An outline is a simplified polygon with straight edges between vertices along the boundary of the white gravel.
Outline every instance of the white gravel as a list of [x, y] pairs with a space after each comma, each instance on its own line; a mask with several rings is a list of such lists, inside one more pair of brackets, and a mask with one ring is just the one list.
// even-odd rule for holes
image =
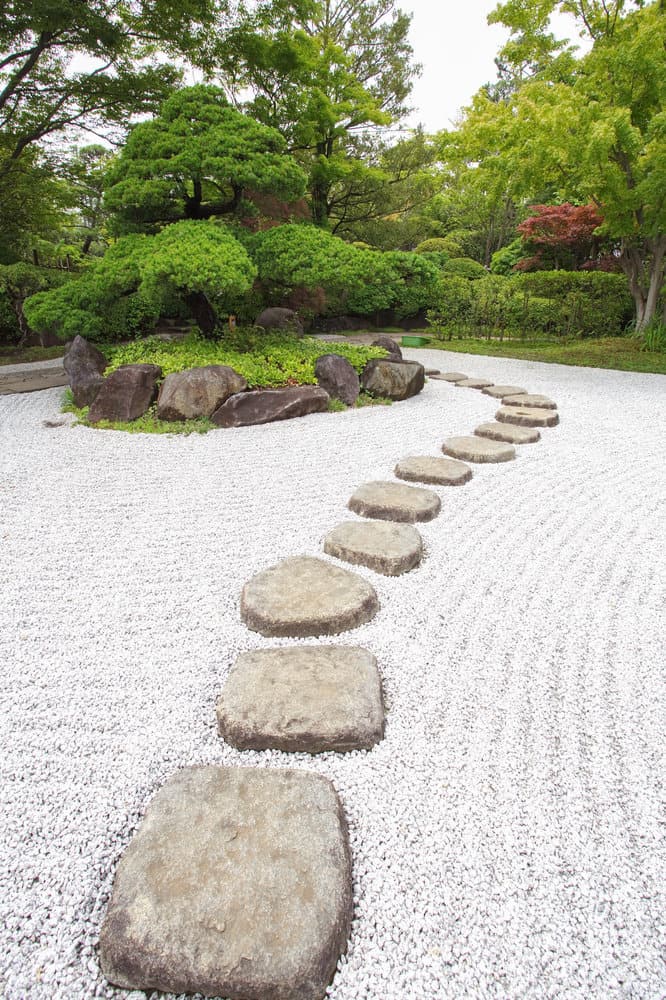
[[320, 756], [237, 752], [218, 741], [214, 702], [233, 659], [241, 650], [272, 645], [240, 624], [237, 600], [248, 576], [290, 554], [320, 554], [323, 536], [345, 516], [346, 501], [359, 483], [387, 476], [404, 455], [438, 453], [442, 441], [492, 418], [498, 403], [480, 392], [430, 380], [421, 396], [401, 404], [191, 437], [137, 436], [41, 423], [59, 419], [60, 389], [0, 398], [0, 499], [2, 715], [0, 742], [0, 994], [9, 1000], [125, 997], [102, 980], [94, 950], [116, 863], [152, 793], [174, 769], [195, 762], [310, 768], [331, 776], [344, 801], [352, 837], [356, 908], [350, 947], [329, 992], [333, 1000], [405, 1000], [409, 998], [664, 998], [666, 931], [664, 584], [664, 466], [666, 378], [424, 351], [412, 355], [443, 370], [457, 369], [553, 396], [562, 422], [506, 465], [480, 466], [467, 486], [440, 489], [442, 514], [420, 528], [428, 549], [420, 569], [392, 580], [358, 569], [376, 585], [383, 607], [374, 621], [342, 638], [378, 655], [389, 709], [386, 739], [370, 752]]

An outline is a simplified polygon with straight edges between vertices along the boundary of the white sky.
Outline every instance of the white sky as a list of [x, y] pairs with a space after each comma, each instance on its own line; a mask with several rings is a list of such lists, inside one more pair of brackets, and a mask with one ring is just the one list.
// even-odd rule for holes
[[422, 76], [415, 81], [410, 101], [415, 110], [410, 117], [410, 124], [422, 123], [429, 133], [451, 126], [459, 111], [482, 85], [496, 78], [494, 58], [509, 33], [500, 25], [487, 25], [487, 16], [497, 5], [497, 0], [400, 0], [399, 7], [413, 15], [410, 35], [416, 61], [423, 65]]

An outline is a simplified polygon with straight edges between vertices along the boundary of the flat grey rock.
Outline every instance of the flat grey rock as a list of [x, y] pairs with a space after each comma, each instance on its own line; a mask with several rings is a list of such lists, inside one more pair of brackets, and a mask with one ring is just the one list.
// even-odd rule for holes
[[439, 514], [441, 507], [441, 500], [433, 491], [392, 482], [374, 481], [362, 485], [354, 492], [348, 504], [349, 509], [364, 517], [410, 523], [431, 520]]
[[431, 456], [410, 456], [399, 461], [394, 470], [395, 476], [406, 481], [420, 482], [438, 485], [460, 485], [469, 481], [472, 477], [472, 469], [464, 463], [454, 459]]
[[465, 380], [468, 377], [464, 374], [459, 372], [447, 372], [436, 375], [433, 375], [432, 378], [439, 380], [455, 383]]
[[559, 423], [559, 414], [555, 411], [542, 408], [531, 407], [503, 406], [495, 414], [497, 421], [505, 423], [528, 427], [553, 427]]
[[371, 620], [379, 609], [379, 601], [373, 587], [358, 575], [320, 559], [304, 556], [287, 558], [272, 567], [257, 574], [244, 586], [241, 596], [241, 618], [250, 629], [268, 637], [286, 636], [301, 637], [338, 634]]
[[528, 406], [536, 408], [557, 409], [557, 404], [551, 399], [545, 395], [525, 393], [526, 394], [515, 394], [502, 397], [502, 404], [505, 406]]
[[526, 395], [527, 391], [519, 387], [514, 386], [492, 385], [482, 389], [483, 394], [496, 398], [502, 399], [506, 396], [513, 396]]
[[324, 543], [324, 550], [327, 554], [350, 563], [363, 565], [385, 575], [392, 576], [400, 575], [416, 567], [421, 561], [423, 553], [423, 543], [420, 534], [411, 524], [399, 523], [392, 521], [374, 520], [376, 521], [347, 521], [336, 526], [326, 537]]
[[513, 444], [521, 444], [534, 443], [539, 441], [541, 436], [539, 431], [535, 428], [518, 426], [509, 423], [491, 422], [487, 422], [477, 427], [473, 433], [477, 436], [497, 441], [506, 442]]
[[477, 389], [484, 389], [494, 384], [489, 380], [477, 378], [467, 378], [462, 380], [457, 381], [456, 384], [459, 387], [463, 387]]
[[144, 819], [118, 864], [111, 899], [100, 936], [100, 957], [103, 974], [112, 983], [123, 988], [255, 1000], [322, 1000], [341, 954], [346, 948], [352, 916], [351, 864], [346, 823], [337, 794], [328, 778], [302, 771], [196, 765], [179, 771], [168, 780], [150, 803]]
[[383, 738], [384, 712], [380, 678], [375, 657], [363, 648], [326, 645], [255, 650], [243, 653], [238, 657], [217, 703], [217, 716], [220, 735], [230, 744], [240, 749], [277, 749], [282, 751], [317, 753], [329, 751], [340, 752], [370, 748]]
[[516, 457], [515, 449], [512, 445], [475, 436], [455, 436], [446, 440], [442, 448], [445, 454], [462, 460], [480, 463], [497, 463], [511, 460]]
[[425, 368], [425, 372], [426, 376], [431, 377], [440, 375], [440, 371], [439, 369], [429, 368]]

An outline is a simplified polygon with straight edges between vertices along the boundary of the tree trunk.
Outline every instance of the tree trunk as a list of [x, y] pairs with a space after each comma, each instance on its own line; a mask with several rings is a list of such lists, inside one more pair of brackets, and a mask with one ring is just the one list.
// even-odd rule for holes
[[214, 338], [217, 325], [217, 316], [210, 302], [205, 294], [201, 292], [190, 292], [186, 298], [186, 302], [192, 311], [193, 316], [205, 338], [210, 339]]
[[638, 333], [642, 332], [655, 318], [664, 277], [664, 269], [666, 250], [666, 235], [646, 240], [643, 250], [635, 246], [622, 245], [620, 263], [628, 281], [635, 308], [635, 328]]

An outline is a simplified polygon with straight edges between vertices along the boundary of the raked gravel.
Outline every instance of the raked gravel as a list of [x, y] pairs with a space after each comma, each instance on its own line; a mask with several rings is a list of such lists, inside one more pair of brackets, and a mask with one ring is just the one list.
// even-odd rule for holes
[[116, 864], [150, 797], [176, 768], [200, 762], [314, 769], [335, 781], [349, 819], [354, 871], [355, 915], [349, 950], [329, 991], [334, 1000], [502, 998], [663, 998], [666, 994], [666, 904], [664, 592], [664, 377], [422, 351], [409, 353], [426, 364], [543, 392], [557, 401], [562, 422], [508, 464], [475, 466], [473, 481], [461, 488], [438, 488], [443, 512], [420, 527], [427, 552], [421, 567], [394, 580], [357, 568], [376, 587], [383, 607], [372, 623], [325, 642], [364, 645], [378, 658], [387, 700], [387, 737], [371, 751], [317, 756], [235, 751], [218, 740], [215, 701], [237, 653], [290, 641], [262, 639], [239, 622], [239, 594], [249, 576], [291, 554], [321, 555], [322, 538], [348, 513], [346, 503], [359, 483], [390, 477], [397, 460], [409, 455], [440, 454], [441, 442], [492, 418], [498, 403], [477, 391], [430, 380], [422, 394], [403, 403], [191, 437], [135, 436], [71, 426], [44, 427], [43, 420], [58, 421], [62, 389], [0, 397], [0, 496], [2, 716], [0, 742], [0, 994], [8, 1000], [125, 997], [101, 979], [95, 947]]

